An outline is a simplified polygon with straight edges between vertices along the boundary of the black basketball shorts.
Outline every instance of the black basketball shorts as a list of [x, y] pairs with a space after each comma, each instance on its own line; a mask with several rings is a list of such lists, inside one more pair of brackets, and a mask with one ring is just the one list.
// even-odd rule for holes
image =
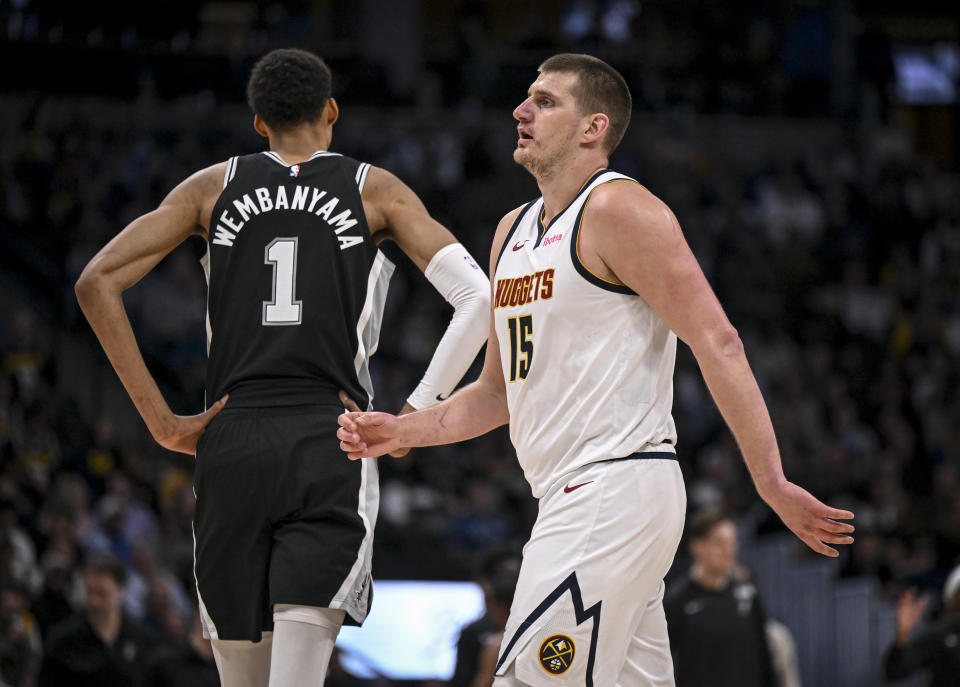
[[336, 439], [337, 417], [344, 410], [339, 404], [278, 408], [226, 408], [214, 418], [198, 442], [194, 484], [197, 499], [194, 522], [196, 580], [205, 635], [215, 639], [260, 641], [262, 631], [271, 630], [273, 604], [294, 604], [344, 609], [347, 624], [362, 624], [372, 600], [371, 557], [379, 495], [376, 459], [349, 461]]

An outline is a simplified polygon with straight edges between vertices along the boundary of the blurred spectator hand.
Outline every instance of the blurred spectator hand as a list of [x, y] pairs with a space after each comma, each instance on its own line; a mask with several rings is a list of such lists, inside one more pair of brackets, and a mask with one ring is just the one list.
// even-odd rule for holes
[[926, 595], [918, 597], [916, 589], [909, 589], [901, 595], [897, 603], [896, 614], [897, 631], [896, 640], [897, 644], [905, 644], [913, 629], [921, 619], [930, 601], [930, 597]]

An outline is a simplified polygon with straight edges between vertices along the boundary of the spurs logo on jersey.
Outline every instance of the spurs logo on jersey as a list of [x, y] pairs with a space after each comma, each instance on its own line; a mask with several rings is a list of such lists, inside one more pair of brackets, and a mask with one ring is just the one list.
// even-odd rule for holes
[[673, 451], [675, 432], [671, 411], [676, 336], [644, 301], [623, 284], [611, 283], [591, 273], [579, 258], [578, 241], [585, 207], [594, 188], [605, 183], [637, 183], [615, 172], [603, 171], [591, 178], [571, 204], [544, 225], [542, 199], [534, 200], [522, 209], [503, 245], [495, 269], [494, 318], [510, 412], [510, 434], [535, 497], [541, 497], [558, 477], [594, 461], [629, 455], [638, 451]]

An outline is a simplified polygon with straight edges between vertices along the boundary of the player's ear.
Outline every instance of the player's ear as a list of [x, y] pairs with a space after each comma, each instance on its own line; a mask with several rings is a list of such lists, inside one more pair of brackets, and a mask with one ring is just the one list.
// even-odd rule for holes
[[255, 114], [254, 119], [254, 127], [257, 132], [264, 137], [269, 137], [269, 131], [266, 124], [259, 116]]
[[323, 114], [324, 123], [328, 126], [333, 125], [337, 120], [339, 116], [339, 109], [335, 99], [331, 97], [327, 101], [324, 107]]
[[609, 119], [607, 115], [602, 113], [596, 113], [586, 117], [585, 128], [582, 134], [584, 143], [593, 143], [602, 139], [609, 127]]

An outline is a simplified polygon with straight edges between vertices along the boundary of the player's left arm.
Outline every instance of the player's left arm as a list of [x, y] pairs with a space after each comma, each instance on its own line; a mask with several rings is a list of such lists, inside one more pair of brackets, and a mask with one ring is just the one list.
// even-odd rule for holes
[[489, 304], [489, 282], [483, 271], [449, 230], [432, 218], [419, 197], [396, 176], [378, 167], [370, 167], [363, 192], [364, 209], [371, 232], [377, 240], [391, 238], [424, 273], [428, 280], [455, 310], [420, 383], [408, 399], [404, 411], [433, 407], [448, 396], [460, 381], [486, 340]]
[[611, 274], [641, 296], [694, 353], [711, 394], [736, 439], [760, 496], [774, 509], [788, 527], [813, 550], [830, 557], [839, 555], [829, 544], [851, 544], [852, 525], [834, 521], [853, 518], [853, 513], [829, 507], [785, 478], [770, 416], [737, 332], [728, 319], [685, 240], [677, 220], [667, 206], [640, 185], [624, 181], [599, 186], [585, 212], [580, 249], [585, 258], [600, 262]]
[[172, 190], [156, 209], [134, 220], [95, 255], [86, 266], [74, 287], [78, 302], [122, 383], [155, 440], [169, 450], [193, 454], [199, 437], [212, 417], [223, 408], [225, 398], [219, 400], [203, 413], [191, 416], [178, 416], [171, 411], [144, 361], [125, 310], [122, 297], [124, 291], [138, 282], [178, 245], [194, 234], [205, 235], [210, 214], [222, 183], [226, 163], [221, 163], [195, 173]]

